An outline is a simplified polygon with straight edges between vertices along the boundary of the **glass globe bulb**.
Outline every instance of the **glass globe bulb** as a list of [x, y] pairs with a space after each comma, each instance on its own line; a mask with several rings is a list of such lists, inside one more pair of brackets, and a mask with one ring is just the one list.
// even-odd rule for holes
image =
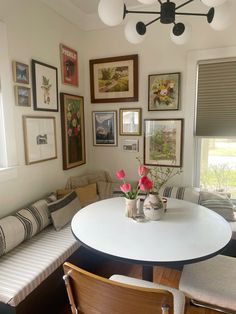
[[155, 0], [138, 0], [140, 3], [145, 4], [153, 4], [158, 1]]
[[191, 26], [188, 24], [183, 25], [185, 26], [185, 30], [184, 30], [183, 34], [182, 34], [178, 36], [174, 35], [173, 30], [173, 28], [172, 28], [170, 33], [170, 37], [173, 42], [178, 45], [182, 45], [186, 43], [190, 37], [191, 35]]
[[128, 41], [133, 44], [138, 44], [142, 42], [145, 38], [146, 36], [146, 32], [144, 35], [140, 35], [137, 31], [136, 27], [137, 23], [137, 21], [133, 20], [131, 20], [126, 24], [125, 29], [125, 36]]
[[232, 23], [233, 19], [233, 14], [234, 10], [228, 1], [222, 5], [215, 8], [214, 9], [214, 16], [212, 21], [210, 24], [211, 27], [215, 30], [220, 31], [225, 29]]
[[203, 3], [204, 4], [207, 6], [212, 7], [216, 7], [220, 5], [221, 5], [227, 1], [225, 0], [201, 0]]
[[100, 0], [98, 7], [98, 14], [103, 23], [104, 23], [109, 26], [116, 26], [120, 24], [122, 22], [124, 13], [124, 4], [123, 0]]

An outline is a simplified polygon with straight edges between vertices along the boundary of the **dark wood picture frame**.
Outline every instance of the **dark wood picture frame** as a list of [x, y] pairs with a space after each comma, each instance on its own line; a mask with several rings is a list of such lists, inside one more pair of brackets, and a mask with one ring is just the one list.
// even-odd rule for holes
[[91, 102], [96, 103], [127, 102], [138, 101], [138, 54], [134, 55], [130, 55], [97, 59], [90, 60], [90, 80]]
[[183, 135], [184, 119], [144, 119], [144, 164], [149, 165], [153, 165], [163, 167], [182, 167], [183, 143]]
[[63, 164], [63, 169], [66, 170], [82, 165], [86, 163], [85, 137], [84, 112], [84, 100], [83, 96], [74, 95], [65, 93], [60, 93], [61, 113], [62, 142]]
[[32, 60], [32, 80], [33, 102], [34, 110], [47, 111], [53, 111], [58, 112], [58, 75], [57, 68], [53, 66], [34, 60]]

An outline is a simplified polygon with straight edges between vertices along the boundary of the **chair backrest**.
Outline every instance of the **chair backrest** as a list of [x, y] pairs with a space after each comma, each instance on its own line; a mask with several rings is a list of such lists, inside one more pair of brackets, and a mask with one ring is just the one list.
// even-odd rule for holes
[[173, 296], [169, 291], [158, 289], [153, 289], [134, 286], [117, 282], [92, 274], [70, 263], [67, 262], [63, 264], [65, 274], [64, 278], [69, 299], [72, 311], [73, 314], [81, 313], [88, 314], [146, 314], [173, 314]]

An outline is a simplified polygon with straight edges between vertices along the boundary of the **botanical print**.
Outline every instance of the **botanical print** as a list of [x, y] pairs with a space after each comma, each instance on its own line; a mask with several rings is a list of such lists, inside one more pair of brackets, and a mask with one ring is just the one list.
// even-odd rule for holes
[[77, 53], [75, 50], [68, 47], [62, 44], [60, 44], [61, 63], [62, 77], [62, 83], [74, 86], [78, 86], [78, 62]]
[[145, 129], [145, 164], [153, 164], [169, 166], [180, 166], [181, 162], [181, 147], [182, 125], [182, 120], [146, 120]]
[[64, 170], [81, 165], [85, 163], [85, 145], [84, 122], [84, 101], [82, 96], [73, 95], [62, 93], [60, 94], [61, 104], [61, 114], [62, 136], [63, 162], [63, 168]]
[[116, 144], [116, 112], [114, 111], [110, 111], [105, 112], [93, 112], [93, 117], [94, 137], [94, 145], [106, 145], [115, 146]]
[[179, 87], [179, 73], [174, 73], [172, 74], [164, 74], [150, 75], [149, 78], [149, 110], [174, 110], [178, 109]]
[[45, 105], [46, 104], [50, 104], [50, 90], [52, 86], [53, 85], [49, 83], [50, 79], [45, 77], [44, 75], [42, 78], [42, 83], [41, 87], [43, 91], [43, 96]]

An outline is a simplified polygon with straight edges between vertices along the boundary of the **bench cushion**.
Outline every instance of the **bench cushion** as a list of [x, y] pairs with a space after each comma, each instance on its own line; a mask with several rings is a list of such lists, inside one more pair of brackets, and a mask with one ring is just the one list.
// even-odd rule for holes
[[72, 254], [79, 248], [79, 244], [72, 234], [70, 226], [69, 224], [58, 232], [51, 225], [29, 240], [24, 242], [6, 255], [1, 257], [0, 262], [0, 301], [15, 307], [16, 306], [51, 274]]

